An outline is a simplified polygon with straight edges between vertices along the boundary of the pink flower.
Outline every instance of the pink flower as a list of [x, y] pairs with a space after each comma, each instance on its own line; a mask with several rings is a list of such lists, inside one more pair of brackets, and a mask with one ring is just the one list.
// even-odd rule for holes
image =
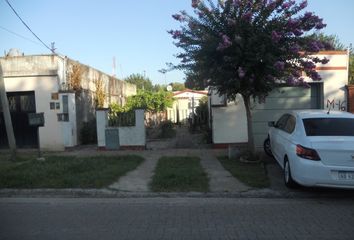
[[278, 43], [281, 38], [281, 35], [276, 32], [277, 31], [272, 31], [271, 36], [272, 40], [274, 43]]
[[231, 46], [232, 44], [231, 40], [230, 39], [227, 35], [223, 34], [222, 37], [222, 42], [220, 42], [217, 48], [218, 51], [223, 50]]
[[301, 10], [307, 7], [307, 4], [308, 6], [307, 0], [305, 0], [299, 5], [300, 9]]
[[242, 67], [239, 67], [237, 71], [238, 73], [239, 78], [243, 78], [245, 75], [245, 73]]
[[281, 61], [277, 61], [274, 65], [275, 68], [279, 71], [280, 71], [284, 70], [285, 64], [285, 63]]
[[246, 13], [241, 17], [248, 22], [250, 22], [252, 18], [253, 14], [250, 10], [249, 12]]
[[175, 31], [171, 30], [167, 32], [170, 34], [171, 34], [173, 39], [175, 39], [179, 38], [182, 34], [182, 32], [178, 30]]
[[182, 21], [181, 22], [185, 20], [185, 17], [183, 15], [179, 14], [176, 14], [172, 15], [173, 18], [178, 21]]
[[200, 0], [192, 0], [192, 6], [193, 8], [197, 8], [199, 4]]

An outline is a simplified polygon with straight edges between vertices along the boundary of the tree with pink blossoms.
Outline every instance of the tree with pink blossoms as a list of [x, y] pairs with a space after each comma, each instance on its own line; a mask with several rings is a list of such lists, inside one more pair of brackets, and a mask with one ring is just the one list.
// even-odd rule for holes
[[323, 20], [311, 12], [306, 12], [307, 1], [282, 0], [192, 0], [193, 14], [189, 14], [183, 11], [172, 16], [181, 24], [180, 29], [169, 31], [175, 41], [175, 45], [182, 50], [177, 56], [182, 61], [172, 68], [184, 70], [189, 80], [200, 86], [210, 86], [217, 90], [220, 95], [226, 95], [229, 100], [235, 99], [237, 94], [241, 95], [244, 101], [247, 116], [249, 149], [255, 154], [252, 124], [251, 101], [257, 99], [264, 99], [275, 88], [280, 84], [297, 85], [307, 86], [302, 77], [303, 72], [315, 81], [321, 79], [315, 68], [316, 63], [327, 63], [328, 59], [322, 59], [312, 56], [317, 52], [326, 48], [327, 44], [314, 38], [309, 38], [308, 34], [325, 27]]

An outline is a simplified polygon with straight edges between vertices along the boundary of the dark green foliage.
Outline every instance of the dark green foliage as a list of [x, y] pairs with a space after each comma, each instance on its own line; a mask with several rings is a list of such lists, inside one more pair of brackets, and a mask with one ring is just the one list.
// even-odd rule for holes
[[151, 80], [148, 78], [142, 75], [138, 74], [131, 74], [130, 76], [125, 79], [125, 81], [129, 83], [137, 85], [136, 86], [138, 91], [139, 90], [151, 91], [153, 90], [153, 86]]
[[209, 115], [208, 106], [208, 99], [205, 95], [205, 97], [201, 98], [199, 102], [199, 104], [196, 109], [196, 124], [200, 125], [204, 125], [208, 124], [208, 113]]
[[160, 112], [166, 110], [167, 107], [171, 107], [173, 103], [173, 98], [172, 93], [164, 91], [155, 92], [145, 91], [139, 91], [137, 95], [132, 96], [128, 97], [127, 102], [125, 106], [125, 108], [129, 110], [134, 109], [144, 109], [147, 111], [157, 113], [155, 112]]
[[133, 110], [126, 112], [117, 112], [111, 111], [109, 115], [109, 126], [114, 127], [128, 127], [135, 126], [136, 117], [135, 115], [135, 111], [131, 111]]
[[181, 83], [175, 82], [170, 84], [172, 87], [172, 91], [181, 91], [186, 89], [185, 85], [183, 84], [185, 83]]
[[160, 138], [172, 138], [176, 136], [176, 130], [174, 128], [174, 124], [169, 120], [162, 122], [159, 127], [160, 129], [159, 139]]
[[209, 191], [209, 186], [207, 174], [204, 171], [200, 164], [200, 159], [196, 157], [163, 157], [159, 159], [151, 184], [151, 189], [156, 192], [191, 192], [189, 191], [198, 192], [205, 192]]
[[29, 157], [25, 161], [19, 162], [12, 162], [0, 160], [0, 188], [99, 188], [106, 187], [128, 172], [136, 168], [143, 160], [140, 156], [129, 156], [102, 157], [100, 156], [92, 157], [78, 157], [46, 156], [46, 161], [39, 161]]
[[97, 132], [96, 123], [96, 119], [93, 119], [88, 122], [84, 122], [80, 131], [80, 139], [82, 144], [93, 144], [97, 143]]

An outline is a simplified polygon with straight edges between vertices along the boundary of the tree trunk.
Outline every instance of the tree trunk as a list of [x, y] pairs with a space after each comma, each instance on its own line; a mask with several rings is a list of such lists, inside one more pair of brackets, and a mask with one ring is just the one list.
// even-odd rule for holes
[[3, 77], [3, 73], [1, 63], [0, 66], [0, 104], [2, 104], [3, 113], [4, 117], [5, 125], [7, 134], [8, 142], [10, 148], [11, 154], [11, 160], [15, 160], [16, 156], [16, 145], [11, 118], [10, 112], [9, 109], [8, 100], [6, 94], [5, 86]]
[[254, 140], [253, 133], [252, 116], [250, 104], [250, 96], [242, 95], [244, 102], [246, 113], [247, 119], [247, 123], [248, 141], [248, 147], [251, 152], [254, 157], [256, 153]]

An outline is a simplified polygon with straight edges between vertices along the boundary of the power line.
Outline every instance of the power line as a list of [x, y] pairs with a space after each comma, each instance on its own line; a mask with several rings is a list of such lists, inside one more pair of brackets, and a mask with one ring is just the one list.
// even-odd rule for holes
[[2, 26], [0, 26], [0, 28], [7, 32], [19, 37], [23, 39], [31, 42], [38, 45], [43, 45], [39, 43], [38, 42], [34, 41], [33, 40], [21, 35], [6, 28]]
[[40, 39], [31, 29], [24, 21], [19, 15], [16, 11], [12, 6], [8, 0], [5, 0], [5, 1], [9, 6], [15, 14], [20, 20], [24, 25], [38, 40], [48, 49], [53, 53], [54, 53], [54, 49], [51, 48]]

